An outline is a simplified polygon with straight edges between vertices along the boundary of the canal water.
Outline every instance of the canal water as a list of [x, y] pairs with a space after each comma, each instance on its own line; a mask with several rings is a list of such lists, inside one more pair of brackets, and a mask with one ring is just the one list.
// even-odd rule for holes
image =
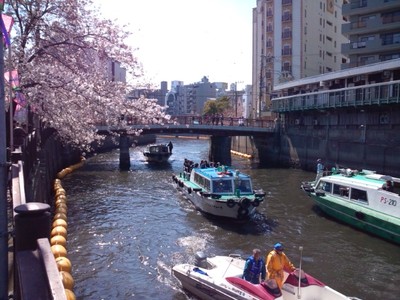
[[[68, 196], [68, 254], [73, 266], [72, 274], [75, 281], [74, 291], [78, 299], [195, 299], [185, 293], [171, 273], [172, 265], [194, 260], [194, 254], [200, 250], [211, 256], [237, 253], [247, 257], [256, 246], [266, 253], [278, 241], [284, 243], [287, 255], [298, 268], [300, 260], [299, 246], [303, 246], [302, 263], [304, 270], [333, 288], [347, 295], [366, 300], [381, 299], [400, 299], [400, 247], [351, 228], [328, 218], [315, 209], [311, 200], [299, 187], [302, 181], [314, 179], [314, 173], [291, 169], [263, 169], [251, 164], [248, 160], [233, 157], [232, 165], [253, 177], [253, 185], [264, 189], [267, 193], [266, 200], [258, 208], [258, 212], [254, 219], [247, 224], [240, 226], [209, 220], [197, 212], [173, 187], [171, 174], [182, 171], [184, 157], [196, 161], [207, 158], [208, 150], [208, 140], [196, 139], [173, 139], [174, 147], [170, 162], [163, 166], [153, 166], [145, 162], [142, 154], [143, 146], [131, 149], [131, 171], [119, 171], [119, 151], [104, 153], [88, 159], [84, 167], [67, 176], [62, 182]], [[157, 140], [166, 143], [170, 140], [164, 137]]]

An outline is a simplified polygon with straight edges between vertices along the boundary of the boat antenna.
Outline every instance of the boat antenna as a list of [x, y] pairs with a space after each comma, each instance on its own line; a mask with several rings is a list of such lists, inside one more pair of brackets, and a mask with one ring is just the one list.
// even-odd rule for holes
[[298, 271], [298, 294], [297, 298], [300, 299], [301, 299], [301, 281], [302, 265], [302, 258], [303, 246], [299, 246], [300, 254], [299, 273]]
[[232, 258], [227, 267], [222, 277], [223, 278], [224, 278], [226, 273], [234, 259]]

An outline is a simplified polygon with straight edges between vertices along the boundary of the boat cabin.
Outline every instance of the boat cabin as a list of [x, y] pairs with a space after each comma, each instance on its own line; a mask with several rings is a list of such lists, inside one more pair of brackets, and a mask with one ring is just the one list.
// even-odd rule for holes
[[214, 194], [227, 194], [246, 195], [253, 194], [252, 184], [249, 176], [244, 174], [237, 171], [232, 170], [226, 167], [221, 168], [194, 168], [192, 172], [193, 176], [192, 179], [196, 184], [200, 186], [207, 191]]
[[[358, 204], [365, 206], [393, 215], [395, 214], [393, 210], [395, 207], [400, 205], [400, 199], [399, 195], [400, 189], [400, 179], [385, 175], [377, 174], [364, 170], [360, 172], [356, 171], [348, 172], [348, 171], [333, 175], [324, 177], [321, 178], [316, 186], [315, 193], [320, 196], [332, 196], [338, 199], [347, 200], [351, 203]], [[389, 191], [387, 187], [388, 181], [391, 183], [392, 187]]]
[[150, 153], [156, 154], [160, 153], [169, 153], [169, 147], [168, 149], [167, 145], [150, 145], [147, 150]]

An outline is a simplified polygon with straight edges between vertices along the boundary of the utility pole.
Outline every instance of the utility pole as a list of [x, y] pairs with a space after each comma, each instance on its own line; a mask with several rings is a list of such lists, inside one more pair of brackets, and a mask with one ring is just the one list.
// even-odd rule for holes
[[[8, 299], [8, 234], [7, 201], [7, 175], [8, 171], [7, 156], [6, 131], [5, 104], [5, 93], [4, 70], [4, 48], [2, 39], [3, 35], [1, 35], [0, 56], [0, 132], [0, 299]], [[0, 16], [1, 18], [1, 11]]]
[[235, 82], [235, 117], [237, 118], [238, 103], [237, 94], [237, 82]]

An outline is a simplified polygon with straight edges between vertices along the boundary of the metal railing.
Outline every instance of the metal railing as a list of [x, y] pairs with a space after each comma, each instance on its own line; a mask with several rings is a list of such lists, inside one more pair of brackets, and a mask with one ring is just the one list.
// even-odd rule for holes
[[272, 111], [277, 112], [285, 112], [333, 108], [350, 107], [357, 107], [374, 105], [391, 104], [400, 103], [400, 80], [389, 82], [344, 88], [340, 89], [330, 90], [308, 93], [276, 98], [272, 99]]

